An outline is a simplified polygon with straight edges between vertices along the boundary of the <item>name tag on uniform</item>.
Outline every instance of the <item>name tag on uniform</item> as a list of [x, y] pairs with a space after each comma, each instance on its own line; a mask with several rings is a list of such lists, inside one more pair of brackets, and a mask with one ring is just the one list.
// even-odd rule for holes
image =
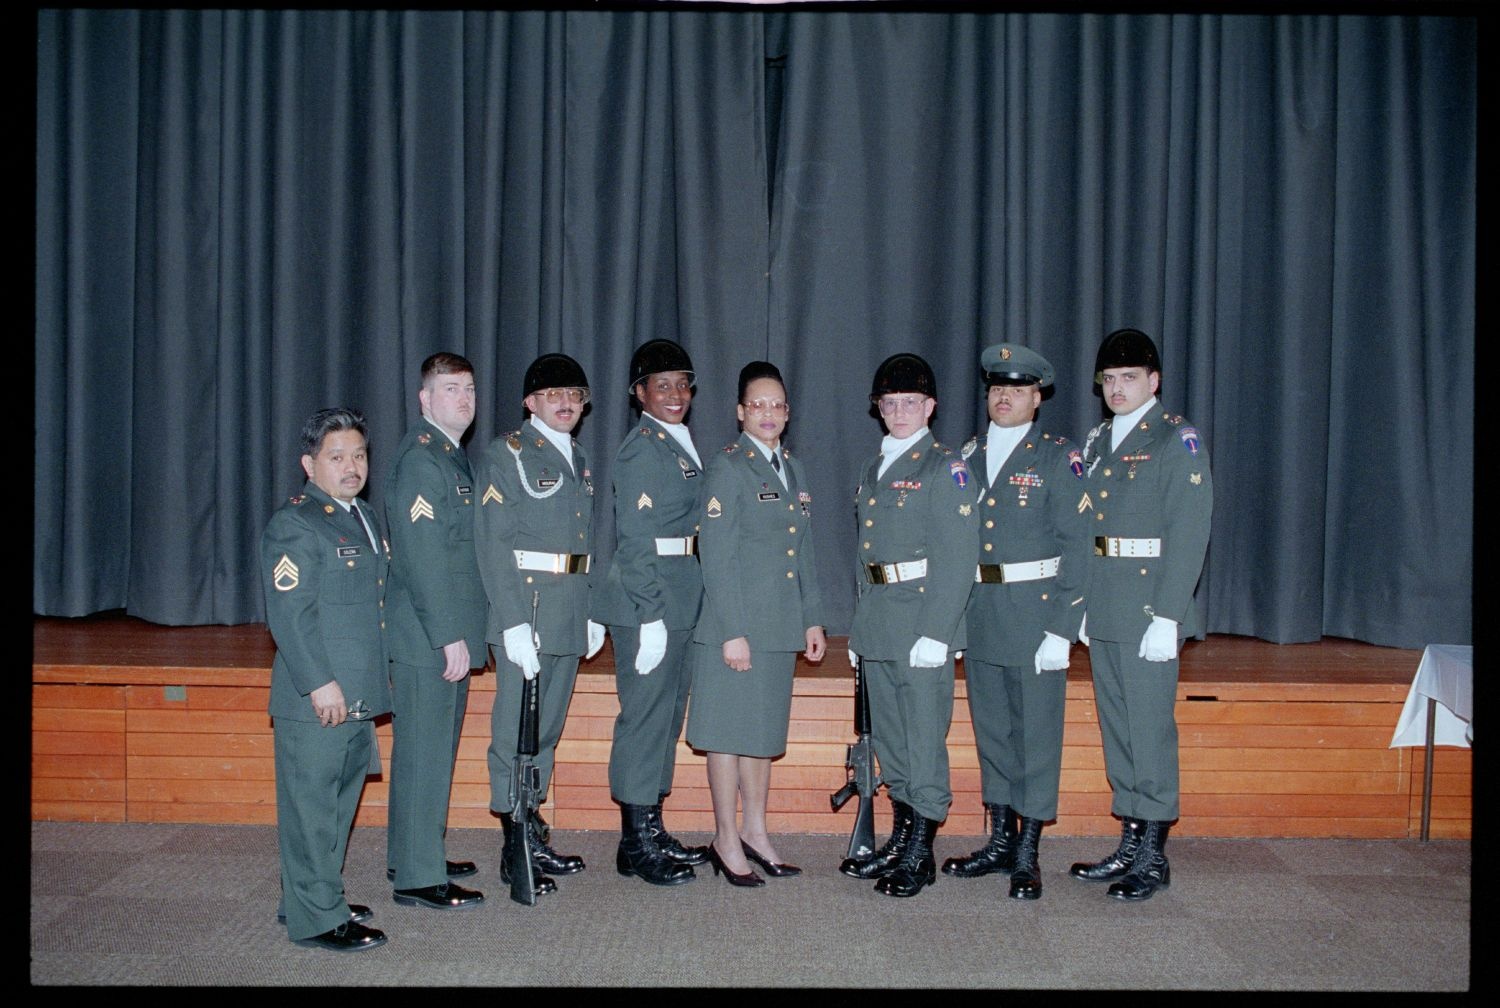
[[472, 487], [468, 485], [460, 485], [456, 487], [456, 492], [461, 495], [467, 495], [472, 493]]
[[548, 489], [558, 485], [559, 479], [557, 478], [540, 478], [536, 481], [539, 489]]
[[780, 499], [780, 494], [777, 492], [769, 491], [767, 492], [762, 492], [758, 494], [758, 500], [763, 501], [775, 501]]
[[358, 546], [345, 546], [337, 548], [337, 556], [341, 558], [359, 557], [362, 553], [362, 548]]
[[682, 470], [685, 480], [699, 476], [699, 471], [694, 468], [686, 468]]

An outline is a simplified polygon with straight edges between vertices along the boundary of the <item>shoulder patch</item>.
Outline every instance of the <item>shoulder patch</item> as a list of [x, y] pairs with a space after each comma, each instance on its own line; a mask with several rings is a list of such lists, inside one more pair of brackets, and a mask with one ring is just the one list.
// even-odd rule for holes
[[961, 489], [966, 488], [969, 477], [969, 471], [966, 463], [961, 459], [956, 459], [949, 463], [950, 474], [957, 486]]
[[1189, 454], [1195, 456], [1199, 453], [1200, 448], [1199, 437], [1198, 433], [1194, 427], [1188, 426], [1181, 428], [1178, 433], [1181, 440]]
[[1067, 456], [1069, 467], [1077, 478], [1084, 479], [1086, 474], [1086, 470], [1081, 453], [1078, 449], [1070, 449]]

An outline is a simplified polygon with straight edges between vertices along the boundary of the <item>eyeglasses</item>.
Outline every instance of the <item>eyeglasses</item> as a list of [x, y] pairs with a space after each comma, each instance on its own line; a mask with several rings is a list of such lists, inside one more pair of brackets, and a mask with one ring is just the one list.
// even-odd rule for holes
[[578, 405], [587, 404], [590, 400], [590, 390], [586, 388], [571, 387], [573, 388], [551, 388], [540, 391], [544, 398], [549, 404], [556, 404], [562, 401], [564, 397], [573, 404]]
[[776, 416], [787, 416], [789, 409], [789, 404], [781, 400], [756, 399], [742, 404], [743, 408], [750, 413], [769, 413]]
[[899, 413], [910, 415], [919, 412], [928, 397], [923, 396], [901, 398], [889, 397], [881, 397], [876, 400], [877, 408], [882, 415], [888, 416]]

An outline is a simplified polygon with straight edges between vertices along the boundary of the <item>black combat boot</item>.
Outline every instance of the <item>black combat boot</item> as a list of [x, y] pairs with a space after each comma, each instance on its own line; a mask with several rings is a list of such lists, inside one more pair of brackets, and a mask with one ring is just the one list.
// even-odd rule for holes
[[636, 875], [652, 884], [666, 886], [682, 884], [693, 879], [695, 874], [691, 866], [672, 861], [656, 846], [651, 820], [651, 806], [622, 804], [622, 835], [617, 854], [617, 871], [624, 876]]
[[1042, 820], [1022, 817], [1020, 821], [1020, 829], [1014, 853], [1014, 864], [1010, 879], [1009, 897], [1014, 899], [1035, 900], [1041, 898], [1042, 886], [1038, 858], [1039, 839], [1043, 826]]
[[[517, 848], [515, 832], [516, 828], [512, 816], [508, 813], [500, 813], [504, 837], [500, 870], [502, 882], [509, 884], [511, 880], [511, 869]], [[534, 876], [534, 891], [537, 896], [556, 892], [556, 882], [545, 874], [537, 873]]]
[[649, 806], [650, 826], [654, 843], [665, 857], [677, 864], [692, 865], [706, 863], [709, 859], [708, 846], [685, 846], [666, 830], [663, 820], [663, 805], [666, 795], [662, 794], [657, 805]]
[[900, 859], [912, 836], [914, 811], [905, 803], [892, 798], [893, 820], [892, 832], [883, 846], [866, 859], [845, 858], [840, 865], [840, 871], [853, 878], [864, 879], [880, 878], [890, 871]]
[[911, 836], [899, 860], [892, 870], [877, 881], [875, 890], [889, 896], [902, 897], [914, 896], [927, 886], [935, 882], [936, 865], [932, 847], [939, 823], [922, 817], [913, 813]]
[[560, 855], [551, 848], [544, 836], [541, 825], [534, 813], [529, 819], [532, 860], [534, 864], [540, 871], [554, 875], [569, 875], [583, 871], [586, 865], [581, 857], [574, 855]]
[[991, 826], [991, 836], [983, 847], [964, 857], [947, 858], [941, 868], [944, 873], [958, 877], [978, 877], [995, 872], [1010, 873], [1014, 863], [1014, 850], [1017, 833], [1016, 814], [1010, 806], [985, 803], [984, 807], [989, 817]]
[[1107, 894], [1112, 897], [1127, 901], [1141, 901], [1151, 898], [1158, 887], [1167, 888], [1170, 883], [1169, 863], [1164, 853], [1164, 849], [1170, 822], [1147, 821], [1140, 843], [1128, 872], [1109, 887]]
[[1076, 863], [1071, 866], [1069, 873], [1072, 877], [1083, 880], [1096, 881], [1117, 878], [1124, 875], [1129, 869], [1141, 840], [1146, 825], [1144, 821], [1125, 817], [1122, 821], [1122, 831], [1120, 843], [1116, 850], [1098, 863]]

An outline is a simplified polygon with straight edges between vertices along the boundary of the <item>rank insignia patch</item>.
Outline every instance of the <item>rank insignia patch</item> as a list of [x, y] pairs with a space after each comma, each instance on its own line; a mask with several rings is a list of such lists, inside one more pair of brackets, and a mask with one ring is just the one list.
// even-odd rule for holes
[[481, 505], [486, 505], [492, 501], [497, 504], [503, 504], [503, 497], [497, 490], [492, 482], [487, 488], [481, 500]]
[[284, 553], [273, 571], [273, 583], [278, 591], [290, 591], [298, 586], [300, 579], [299, 567]]
[[411, 521], [414, 523], [424, 517], [430, 520], [435, 520], [435, 516], [431, 505], [427, 502], [423, 496], [419, 494], [411, 506], [409, 512]]
[[1088, 493], [1084, 492], [1079, 501], [1077, 508], [1078, 513], [1082, 514], [1087, 510], [1093, 510], [1093, 505], [1091, 499]]
[[706, 513], [709, 518], [716, 518], [722, 516], [722, 506], [716, 497], [711, 497], [707, 503], [706, 508]]
[[1069, 465], [1074, 474], [1078, 478], [1083, 479], [1086, 474], [1084, 465], [1081, 454], [1077, 449], [1069, 450], [1068, 459]]
[[431, 442], [431, 435], [425, 432], [423, 432], [418, 434], [416, 439], [419, 444], [425, 445]]
[[1194, 427], [1183, 427], [1179, 432], [1179, 436], [1185, 446], [1191, 455], [1197, 456], [1199, 450], [1199, 438], [1198, 433]]
[[957, 486], [961, 489], [966, 488], [969, 478], [969, 471], [965, 462], [960, 459], [949, 463], [950, 474]]
[[651, 499], [644, 491], [637, 500], [636, 505], [638, 510], [652, 508], [653, 504]]

